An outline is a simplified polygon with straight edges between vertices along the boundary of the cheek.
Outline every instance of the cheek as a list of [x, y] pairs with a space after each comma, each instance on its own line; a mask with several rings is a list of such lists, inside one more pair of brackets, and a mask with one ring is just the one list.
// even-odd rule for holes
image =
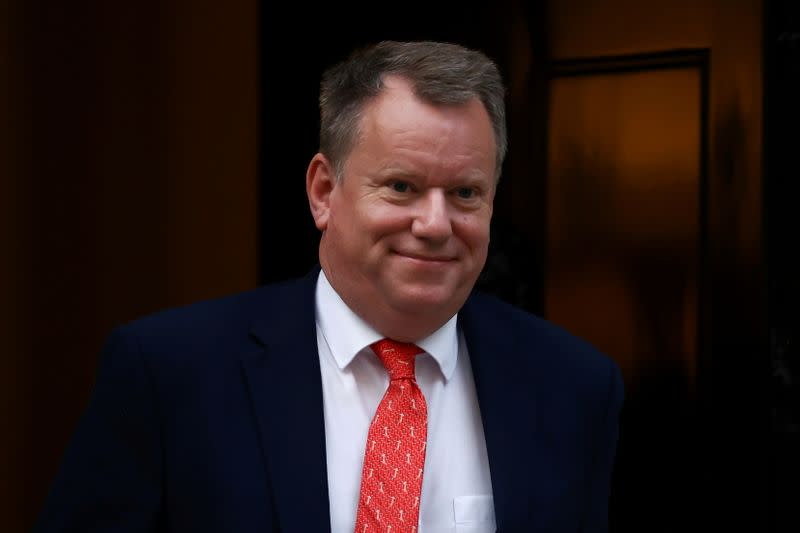
[[349, 196], [339, 196], [332, 204], [330, 220], [330, 224], [337, 229], [340, 238], [345, 239], [344, 245], [352, 245], [369, 238], [374, 222], [375, 217], [371, 210], [358, 202], [353, 202]]
[[478, 252], [482, 251], [485, 252], [488, 247], [490, 234], [490, 222], [482, 217], [477, 218], [475, 217], [466, 216], [454, 222], [454, 231], [469, 248]]
[[397, 206], [387, 205], [372, 209], [363, 214], [360, 218], [364, 232], [369, 234], [372, 239], [376, 241], [388, 236], [406, 231], [411, 227], [412, 218], [408, 211]]

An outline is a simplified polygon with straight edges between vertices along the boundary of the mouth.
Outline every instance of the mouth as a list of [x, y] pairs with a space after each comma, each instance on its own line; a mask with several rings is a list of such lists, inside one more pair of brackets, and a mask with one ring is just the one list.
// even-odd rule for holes
[[436, 264], [442, 264], [452, 262], [456, 260], [456, 258], [452, 256], [439, 254], [424, 254], [409, 252], [405, 252], [394, 250], [393, 253], [401, 257], [415, 261]]

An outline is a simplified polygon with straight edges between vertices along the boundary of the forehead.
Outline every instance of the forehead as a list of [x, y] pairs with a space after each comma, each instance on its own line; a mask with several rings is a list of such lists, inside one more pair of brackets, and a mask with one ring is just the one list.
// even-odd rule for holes
[[493, 165], [495, 148], [494, 135], [489, 115], [481, 101], [476, 97], [461, 104], [439, 105], [426, 102], [417, 97], [410, 82], [398, 76], [386, 77], [384, 91], [365, 106], [360, 123], [358, 145], [367, 150], [385, 150], [418, 152], [446, 159], [455, 156], [462, 158], [467, 157], [482, 165], [484, 158]]
[[488, 112], [480, 99], [476, 95], [461, 102], [453, 103], [442, 103], [430, 101], [422, 98], [417, 95], [414, 84], [411, 80], [399, 75], [387, 75], [382, 80], [382, 88], [380, 93], [366, 103], [363, 110], [362, 116], [389, 114], [394, 114], [394, 119], [406, 117], [409, 112], [421, 113], [426, 110], [429, 115], [443, 115], [449, 113], [458, 113], [468, 110], [482, 116], [491, 126], [491, 121]]

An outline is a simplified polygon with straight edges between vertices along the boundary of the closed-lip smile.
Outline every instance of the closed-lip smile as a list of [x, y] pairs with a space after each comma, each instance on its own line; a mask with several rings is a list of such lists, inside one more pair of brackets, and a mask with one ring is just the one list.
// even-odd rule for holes
[[453, 261], [455, 258], [451, 256], [439, 255], [435, 255], [421, 254], [410, 252], [395, 251], [396, 254], [404, 257], [420, 261], [439, 262], [446, 262]]

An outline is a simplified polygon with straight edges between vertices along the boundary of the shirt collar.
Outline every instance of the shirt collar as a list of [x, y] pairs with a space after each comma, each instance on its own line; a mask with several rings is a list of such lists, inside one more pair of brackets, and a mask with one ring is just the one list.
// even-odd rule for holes
[[[328, 344], [339, 369], [342, 370], [350, 364], [356, 355], [373, 343], [384, 337], [376, 330], [349, 308], [330, 284], [322, 269], [320, 272], [316, 288], [315, 309], [317, 323]], [[449, 380], [455, 370], [458, 352], [457, 313], [444, 325], [427, 337], [415, 343], [436, 361], [445, 379]]]

